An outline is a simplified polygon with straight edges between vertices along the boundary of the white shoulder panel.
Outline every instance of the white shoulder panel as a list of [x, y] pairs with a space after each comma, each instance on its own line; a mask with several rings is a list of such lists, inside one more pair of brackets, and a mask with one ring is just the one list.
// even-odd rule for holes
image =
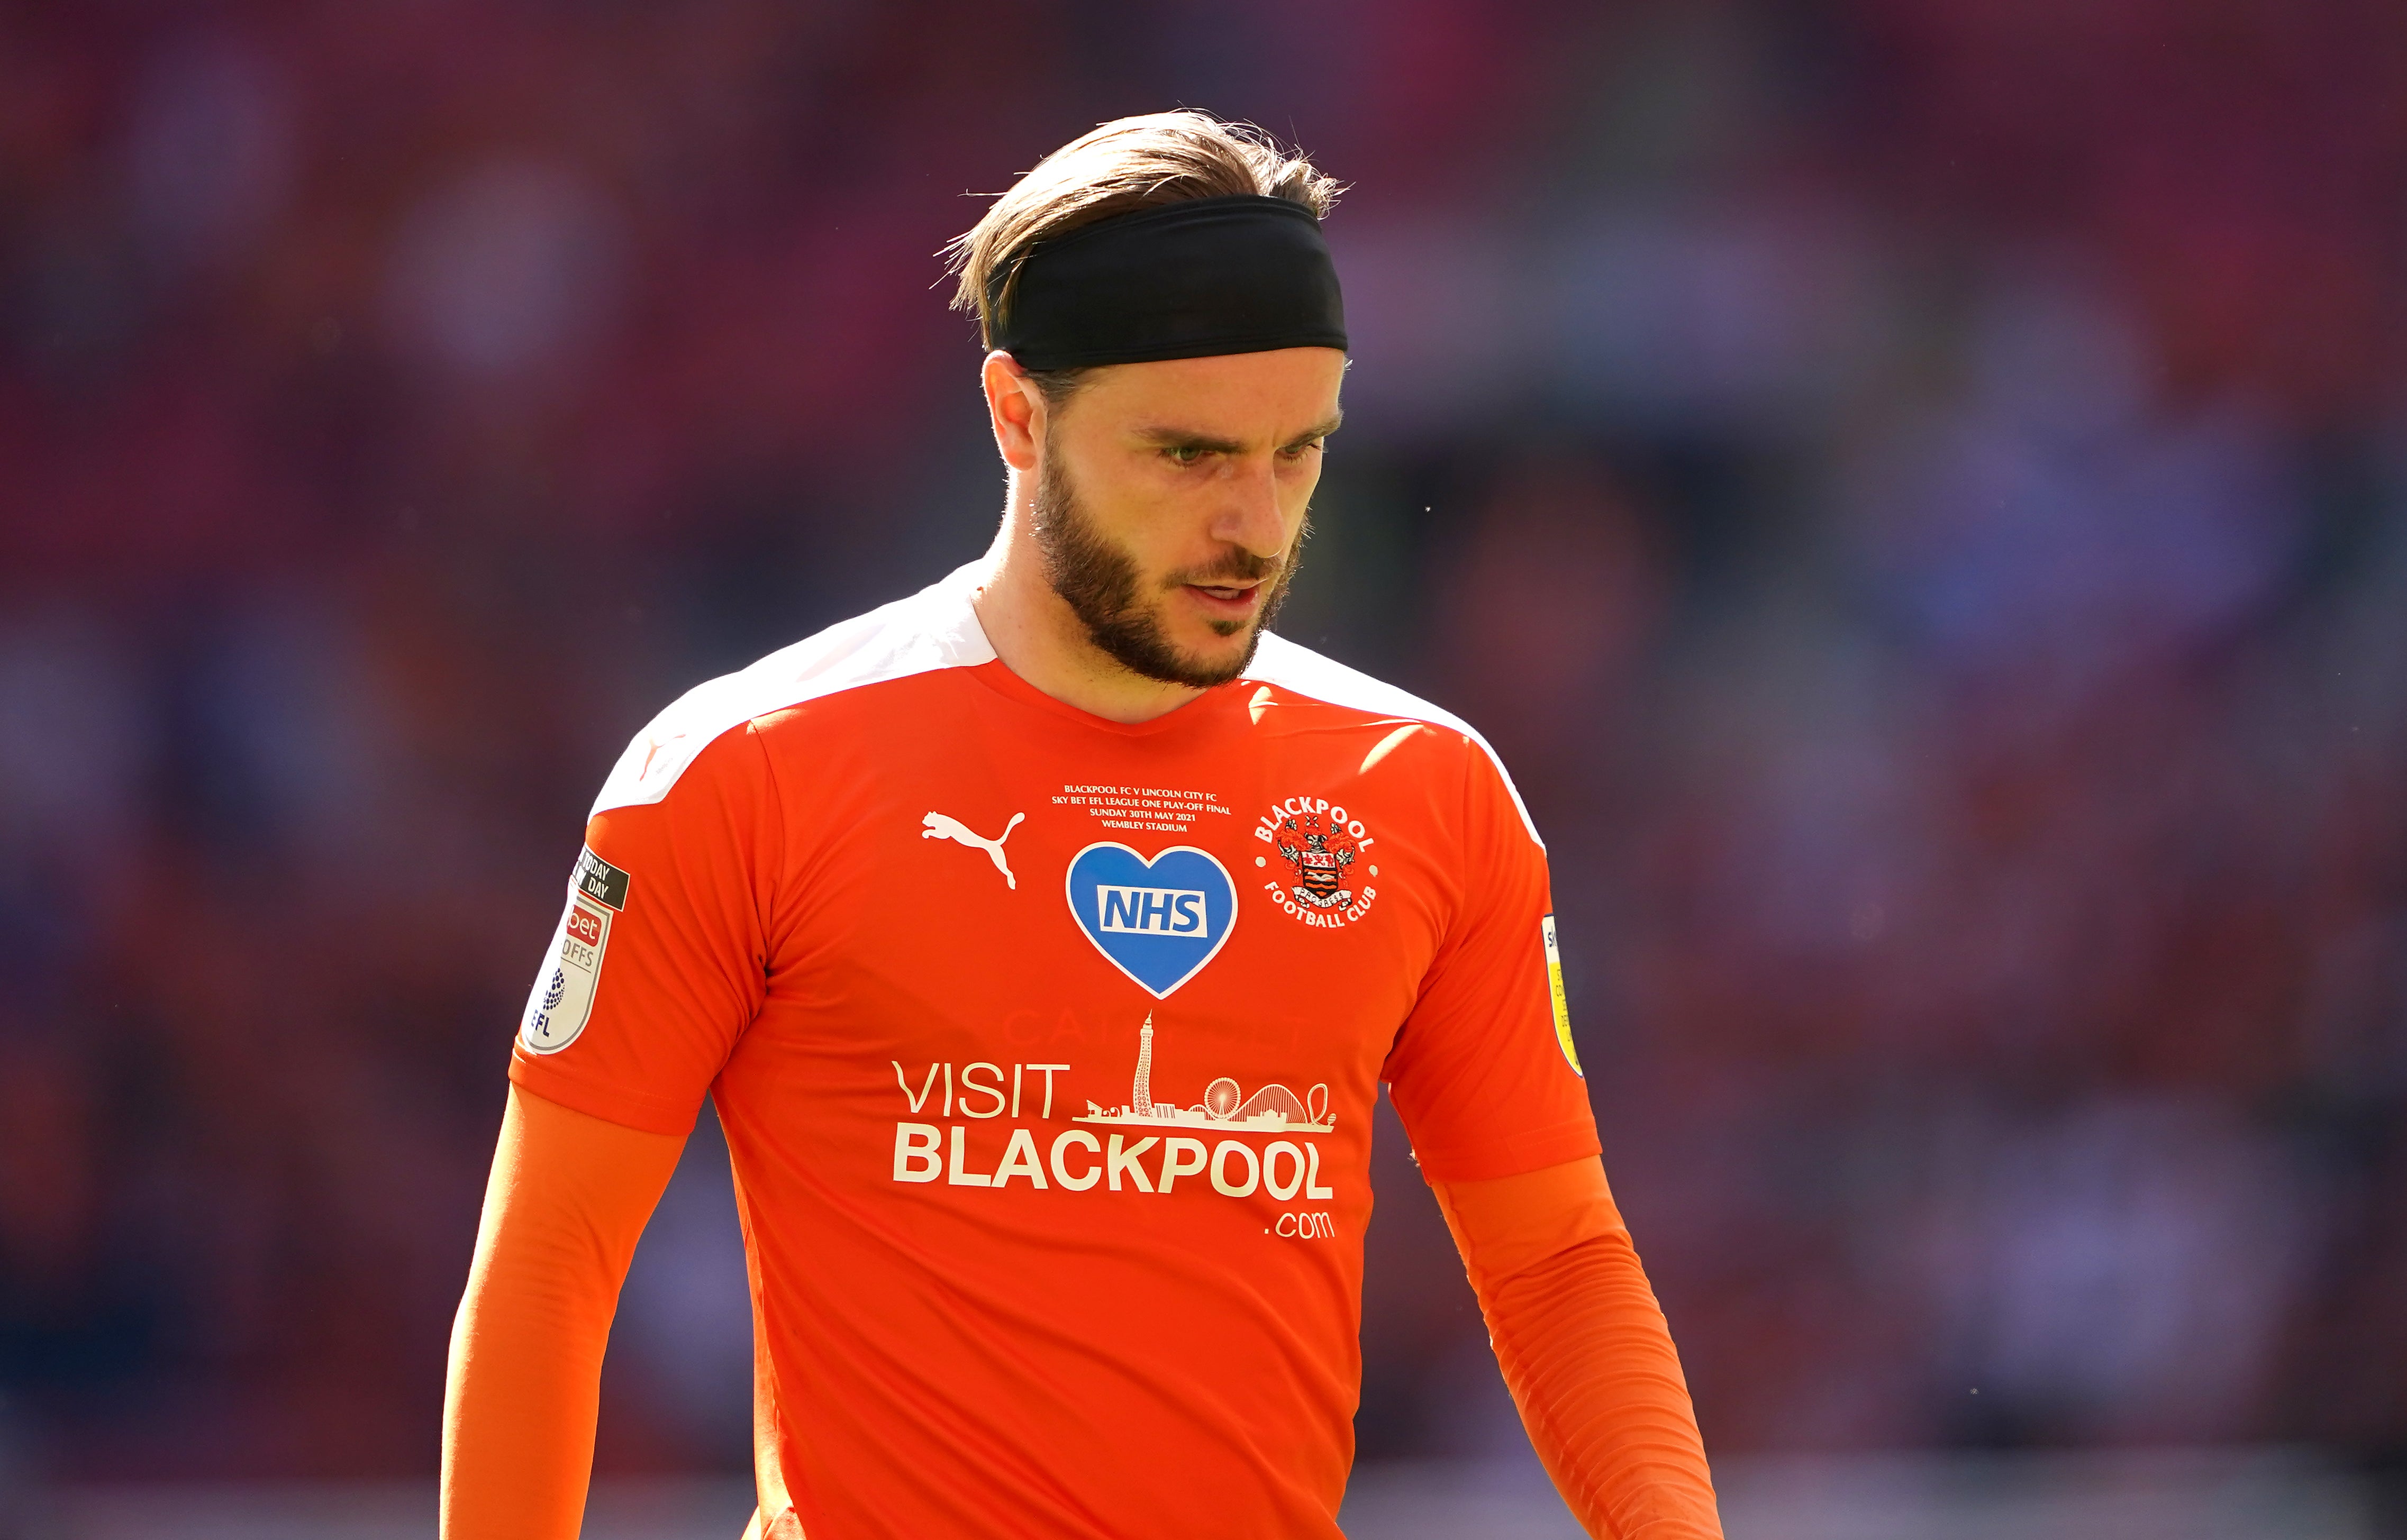
[[743, 670], [699, 684], [663, 710], [634, 739], [611, 770], [591, 811], [660, 802], [704, 747], [734, 727], [774, 711], [841, 692], [940, 669], [981, 664], [996, 657], [971, 606], [973, 570], [966, 566], [911, 597], [893, 602], [774, 652]]
[[1460, 732], [1487, 754], [1511, 796], [1531, 839], [1543, 848], [1545, 845], [1503, 763], [1485, 738], [1464, 720], [1392, 685], [1322, 656], [1274, 634], [1264, 633], [1246, 677], [1332, 705], [1365, 711], [1385, 718], [1423, 722]]

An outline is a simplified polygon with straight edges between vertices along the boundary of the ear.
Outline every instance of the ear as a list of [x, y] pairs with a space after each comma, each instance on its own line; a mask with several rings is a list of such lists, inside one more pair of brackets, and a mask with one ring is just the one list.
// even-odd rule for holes
[[1042, 393], [1010, 355], [999, 349], [990, 352], [982, 365], [982, 386], [990, 410], [991, 428], [1002, 458], [1016, 471], [1033, 473], [1041, 463], [1046, 410]]

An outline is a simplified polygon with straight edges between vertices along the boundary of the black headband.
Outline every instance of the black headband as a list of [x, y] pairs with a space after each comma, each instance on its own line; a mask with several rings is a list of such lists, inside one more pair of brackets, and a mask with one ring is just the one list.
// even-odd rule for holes
[[1317, 220], [1308, 208], [1286, 199], [1246, 194], [1187, 201], [1100, 221], [1056, 240], [1041, 241], [1018, 264], [1008, 307], [998, 305], [1008, 270], [988, 286], [989, 315], [1001, 317], [991, 342], [1027, 370], [1050, 370], [1310, 347], [1347, 347], [1340, 289]]

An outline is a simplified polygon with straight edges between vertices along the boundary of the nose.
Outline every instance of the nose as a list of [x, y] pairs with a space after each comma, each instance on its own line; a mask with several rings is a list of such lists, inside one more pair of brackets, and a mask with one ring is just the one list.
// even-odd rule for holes
[[1279, 497], [1278, 478], [1268, 456], [1258, 461], [1248, 458], [1232, 464], [1222, 487], [1223, 500], [1216, 510], [1211, 534], [1216, 540], [1241, 548], [1259, 558], [1277, 558], [1285, 549], [1288, 533]]

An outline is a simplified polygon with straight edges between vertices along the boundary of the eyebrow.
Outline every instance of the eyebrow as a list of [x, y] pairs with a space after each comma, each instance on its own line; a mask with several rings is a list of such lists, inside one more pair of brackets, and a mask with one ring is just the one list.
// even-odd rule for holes
[[[1137, 430], [1136, 437], [1161, 448], [1189, 448], [1209, 452], [1232, 454], [1243, 452], [1244, 446], [1237, 441], [1169, 426], [1157, 426]], [[1324, 437], [1337, 431], [1343, 421], [1342, 411], [1291, 438], [1282, 449], [1293, 449]]]
[[1322, 421], [1306, 430], [1283, 448], [1295, 448], [1327, 436], [1338, 430], [1343, 421], [1342, 409]]

